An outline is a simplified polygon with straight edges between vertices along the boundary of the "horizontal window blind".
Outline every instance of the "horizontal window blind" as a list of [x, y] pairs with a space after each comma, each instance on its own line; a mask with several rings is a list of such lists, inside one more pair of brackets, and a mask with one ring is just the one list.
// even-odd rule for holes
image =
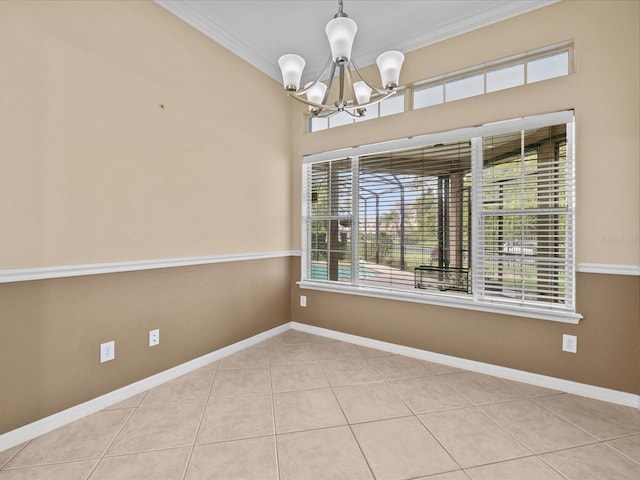
[[352, 211], [352, 159], [345, 159], [315, 164], [307, 167], [306, 178], [310, 215], [307, 220], [309, 252], [310, 256], [307, 268], [307, 278], [315, 280], [325, 280], [351, 283], [351, 271], [352, 241], [351, 229], [353, 220]]
[[479, 206], [477, 265], [478, 272], [475, 293], [486, 300], [567, 305], [572, 308], [574, 304], [573, 293], [573, 204], [574, 200], [572, 166], [568, 160], [566, 124], [497, 135], [482, 137], [482, 162], [481, 185], [476, 189], [474, 200]]
[[417, 288], [468, 292], [469, 238], [470, 141], [460, 141], [382, 154], [361, 157], [359, 163], [359, 259], [361, 283], [409, 289]]
[[[438, 135], [428, 135], [429, 143], [416, 146], [413, 138], [409, 148], [387, 149], [377, 154], [374, 147], [358, 147], [359, 156], [306, 162], [303, 166], [303, 280], [339, 284], [425, 296], [465, 297], [478, 302], [575, 312], [574, 212], [575, 206], [572, 114], [565, 112], [538, 119], [534, 117], [513, 121], [513, 129], [505, 122], [466, 129], [472, 135], [461, 139], [460, 131], [441, 133], [442, 143], [437, 142]], [[556, 123], [559, 118], [568, 122]]]

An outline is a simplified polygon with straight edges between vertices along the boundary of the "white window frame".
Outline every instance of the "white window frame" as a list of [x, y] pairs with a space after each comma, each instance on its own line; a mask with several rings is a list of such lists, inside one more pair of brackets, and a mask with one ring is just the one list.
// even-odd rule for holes
[[[319, 280], [311, 280], [307, 278], [310, 267], [309, 253], [311, 214], [309, 208], [311, 204], [310, 185], [306, 178], [307, 171], [313, 163], [349, 158], [357, 160], [360, 156], [457, 141], [472, 139], [472, 149], [473, 161], [481, 160], [482, 137], [561, 124], [567, 124], [567, 159], [570, 169], [568, 181], [574, 183], [574, 118], [573, 110], [526, 117], [478, 126], [379, 143], [307, 155], [303, 157], [301, 281], [297, 282], [300, 288], [405, 301], [532, 318], [575, 324], [583, 317], [575, 311], [575, 230], [574, 226], [575, 192], [567, 199], [569, 212], [567, 223], [567, 240], [572, 244], [566, 259], [566, 275], [571, 277], [569, 304], [564, 306], [544, 305], [532, 305], [516, 302], [512, 304], [491, 301], [474, 294], [468, 295], [444, 294], [436, 292], [427, 292], [401, 291], [391, 288], [369, 286]], [[473, 265], [477, 265], [477, 250], [475, 246], [471, 249], [471, 260]], [[354, 177], [356, 183], [353, 195], [357, 197], [357, 173]], [[478, 221], [479, 215], [472, 215], [474, 224]], [[478, 182], [472, 182], [472, 189], [477, 188]], [[478, 275], [478, 269], [474, 269], [474, 275]], [[478, 173], [477, 167], [473, 172]], [[353, 238], [358, 239], [357, 233]]]
[[[563, 43], [490, 62], [485, 64], [475, 66], [416, 82], [411, 86], [412, 96], [411, 110], [417, 110], [433, 106], [497, 92], [570, 75], [574, 70], [573, 66], [574, 60], [572, 41]], [[566, 73], [551, 76], [541, 79], [531, 81], [528, 77], [529, 64], [562, 54], [566, 54], [567, 58]], [[523, 66], [523, 82], [511, 86], [495, 90], [488, 90], [488, 75], [493, 72], [517, 66]], [[453, 99], [447, 97], [447, 85], [469, 78], [483, 76], [483, 91]], [[443, 94], [442, 102], [416, 107], [415, 96], [417, 92], [438, 86], [442, 86]]]

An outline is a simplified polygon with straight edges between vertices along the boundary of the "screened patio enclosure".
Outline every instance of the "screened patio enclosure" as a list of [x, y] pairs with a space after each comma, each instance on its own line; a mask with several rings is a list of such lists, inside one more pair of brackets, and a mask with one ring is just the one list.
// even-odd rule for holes
[[307, 279], [420, 291], [454, 292], [459, 294], [490, 293], [506, 297], [562, 302], [564, 297], [566, 257], [573, 252], [567, 249], [568, 221], [567, 212], [571, 203], [572, 177], [567, 161], [566, 125], [562, 124], [451, 142], [316, 163], [310, 167], [308, 240], [310, 259]]

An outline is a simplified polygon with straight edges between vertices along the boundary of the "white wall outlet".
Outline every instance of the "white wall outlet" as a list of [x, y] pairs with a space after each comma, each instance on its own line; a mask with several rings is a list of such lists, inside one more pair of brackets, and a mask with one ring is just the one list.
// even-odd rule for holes
[[149, 330], [149, 347], [153, 346], [158, 345], [160, 341], [159, 334], [159, 329]]
[[100, 362], [102, 363], [116, 359], [115, 358], [115, 341], [109, 341], [100, 345]]
[[302, 307], [306, 307], [307, 305], [307, 297], [303, 295], [301, 295], [300, 298], [300, 306]]
[[573, 335], [563, 334], [562, 350], [566, 352], [575, 353], [577, 353], [577, 336]]

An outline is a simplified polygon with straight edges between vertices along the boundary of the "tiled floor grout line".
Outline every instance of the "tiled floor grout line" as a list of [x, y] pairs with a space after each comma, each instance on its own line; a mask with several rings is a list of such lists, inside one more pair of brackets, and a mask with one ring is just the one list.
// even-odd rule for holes
[[[418, 421], [448, 455], [460, 469], [464, 472], [464, 469], [450, 451], [419, 417], [419, 415], [426, 415], [430, 413], [437, 413], [435, 412], [427, 412], [419, 414], [415, 413], [413, 410], [396, 391], [390, 381], [385, 378], [385, 380], [388, 385], [413, 414]], [[446, 411], [457, 410], [465, 408], [477, 408], [477, 406], [468, 398], [445, 381], [445, 384], [464, 399], [469, 402], [469, 405], [440, 411]], [[452, 373], [439, 375], [441, 376], [454, 375], [465, 372], [454, 372]], [[434, 375], [425, 375], [425, 377], [430, 377]], [[378, 373], [384, 378], [384, 377], [379, 371]], [[413, 378], [423, 378], [421, 377], [410, 377]], [[468, 476], [465, 471], [464, 474]]]
[[32, 440], [28, 440], [10, 457], [0, 466], [0, 471], [4, 471], [6, 466], [19, 454], [32, 442]]
[[640, 462], [637, 461], [627, 455], [608, 443], [608, 442], [612, 440], [608, 440], [602, 442], [605, 446], [611, 449], [615, 452], [624, 457], [630, 460], [635, 463], [640, 465]]
[[147, 391], [144, 393], [138, 402], [131, 410], [127, 418], [123, 423], [106, 447], [102, 452], [98, 460], [85, 479], [90, 480], [93, 475], [107, 454], [109, 450], [118, 437], [122, 432], [133, 416], [146, 396]]
[[414, 415], [417, 420], [422, 426], [432, 437], [449, 456], [458, 467], [459, 470], [463, 470], [462, 466], [454, 456], [445, 446], [435, 434], [435, 433], [431, 431], [425, 423], [421, 421], [417, 414], [414, 413]]
[[[471, 466], [463, 469], [466, 475], [470, 475], [466, 472], [469, 470], [474, 470], [472, 469], [495, 465], [499, 465], [503, 463], [515, 460], [520, 460], [530, 458], [535, 458], [541, 461], [548, 466], [562, 477], [563, 479], [568, 480], [567, 478], [558, 471], [551, 465], [544, 461], [540, 456], [550, 452], [546, 452], [542, 454], [536, 454], [504, 460], [497, 461], [484, 464]], [[570, 448], [575, 448], [574, 446]]]
[[[544, 454], [539, 454], [541, 455], [537, 455], [537, 458], [550, 468], [564, 479], [566, 480], [570, 480], [569, 478], [564, 475], [556, 468], [553, 465], [546, 461], [546, 460], [542, 455]], [[549, 453], [551, 452], [546, 452]]]
[[[412, 413], [412, 415], [392, 418], [406, 418], [410, 416], [415, 417], [458, 466], [460, 470], [466, 473], [466, 469], [460, 465], [452, 454], [438, 438], [428, 427], [425, 423], [420, 420], [419, 415], [439, 412], [444, 411], [458, 410], [468, 408], [473, 408], [487, 418], [501, 430], [527, 450], [530, 454], [522, 456], [475, 466], [470, 468], [493, 464], [498, 464], [506, 461], [534, 457], [538, 457], [537, 453], [533, 451], [524, 443], [498, 422], [481, 409], [480, 406], [491, 405], [515, 401], [530, 400], [535, 397], [529, 397], [515, 388], [503, 382], [502, 384], [518, 393], [519, 397], [483, 403], [477, 403], [457, 389], [452, 385], [446, 384], [456, 393], [469, 402], [469, 405], [419, 414], [414, 411], [404, 400], [393, 387], [391, 380], [387, 378], [373, 365], [369, 364], [383, 379], [386, 384], [407, 407]], [[453, 372], [439, 375], [428, 374], [420, 376], [405, 377], [392, 380], [403, 380], [417, 378], [454, 375], [467, 372]], [[562, 394], [565, 392], [560, 392], [541, 396], [548, 396]], [[364, 423], [373, 423], [374, 421], [360, 422], [357, 424]], [[579, 446], [591, 445], [590, 443]], [[499, 378], [491, 377], [499, 380]]]
[[278, 434], [276, 424], [276, 415], [275, 394], [273, 386], [272, 368], [271, 359], [271, 345], [267, 339], [267, 359], [269, 375], [270, 385], [271, 408], [272, 412], [273, 437], [274, 441], [275, 452], [276, 474], [276, 479], [280, 480], [280, 460], [278, 450]]
[[197, 427], [192, 445], [186, 462], [182, 473], [181, 480], [185, 480], [196, 446], [197, 441], [205, 414], [210, 400], [213, 389], [214, 383], [219, 370], [220, 364], [220, 359], [216, 363], [216, 368], [212, 375], [209, 388], [208, 393], [205, 400], [202, 412], [200, 416], [200, 420]]
[[[537, 398], [549, 396], [566, 394], [566, 392], [559, 392], [555, 394], [544, 395], [537, 397], [528, 397], [521, 392], [517, 392], [524, 396], [520, 399], [512, 399], [480, 404], [476, 404], [472, 402], [472, 406], [475, 408], [509, 435], [521, 444], [536, 457], [543, 461], [542, 455], [569, 450], [582, 447], [593, 445], [600, 443], [605, 443], [605, 441], [599, 439], [587, 431], [545, 406], [534, 400]], [[519, 401], [521, 400], [529, 400], [561, 419], [593, 438], [595, 441], [577, 445], [538, 453], [533, 451], [507, 429], [480, 408], [480, 406], [491, 405], [513, 401]], [[551, 465], [545, 461], [546, 464], [564, 478], [567, 478], [559, 472]], [[504, 461], [493, 462], [485, 465], [500, 463]], [[451, 386], [455, 391], [464, 396], [463, 394]], [[514, 460], [517, 458], [528, 458], [526, 457], [517, 457], [509, 460]], [[634, 434], [629, 435], [633, 436]]]
[[52, 466], [69, 464], [73, 464], [78, 462], [93, 461], [98, 461], [102, 459], [99, 457], [89, 457], [85, 458], [77, 459], [59, 460], [46, 463], [29, 465], [25, 465], [11, 468], [2, 469], [1, 472], [11, 472], [27, 470], [37, 468]]
[[[420, 413], [413, 410], [394, 386], [392, 382], [397, 381], [424, 378], [449, 377], [460, 374], [468, 373], [467, 371], [433, 374], [429, 367], [425, 365], [425, 373], [421, 375], [402, 376], [398, 378], [394, 377], [400, 374], [415, 373], [410, 365], [406, 372], [402, 371], [403, 366], [401, 361], [398, 366], [392, 362], [385, 364], [381, 362], [378, 368], [372, 359], [379, 358], [374, 355], [368, 356], [357, 348], [357, 345], [333, 339], [325, 344], [337, 342], [353, 346], [359, 353], [359, 358], [349, 358], [350, 354], [345, 346], [344, 356], [339, 346], [334, 349], [324, 349], [325, 342], [314, 342], [309, 334], [303, 332], [306, 342], [298, 342], [296, 338], [289, 337], [282, 339], [282, 343], [269, 339], [265, 340], [266, 364], [268, 370], [271, 405], [271, 420], [273, 427], [273, 434], [266, 435], [255, 435], [255, 430], [250, 437], [231, 440], [222, 440], [205, 443], [212, 444], [258, 438], [264, 438], [273, 437], [274, 447], [276, 480], [281, 480], [281, 467], [278, 448], [278, 435], [276, 421], [276, 407], [275, 396], [280, 393], [321, 390], [326, 390], [327, 386], [311, 388], [296, 388], [289, 391], [275, 392], [275, 382], [280, 380], [273, 375], [273, 369], [282, 366], [290, 366], [311, 363], [321, 366], [317, 374], [322, 373], [340, 410], [352, 436], [373, 479], [377, 478], [371, 465], [375, 465], [376, 456], [368, 459], [359, 440], [355, 433], [356, 425], [369, 424], [403, 418], [415, 418], [426, 431], [437, 443], [442, 450], [450, 457], [453, 462], [449, 467], [457, 464], [458, 469], [429, 474], [428, 478], [452, 472], [458, 472], [471, 480], [472, 476], [468, 472], [476, 468], [502, 464], [512, 461], [517, 461], [530, 458], [535, 458], [562, 478], [568, 480], [568, 476], [562, 474], [558, 469], [564, 467], [556, 461], [564, 456], [555, 457], [551, 456], [548, 461], [543, 457], [547, 455], [565, 452], [585, 447], [595, 446], [602, 444], [611, 453], [606, 455], [618, 455], [621, 462], [623, 458], [629, 461], [634, 465], [640, 465], [640, 461], [630, 457], [609, 442], [631, 438], [638, 436], [640, 432], [633, 432], [607, 439], [601, 439], [552, 409], [558, 405], [562, 405], [561, 411], [567, 413], [566, 405], [573, 405], [569, 403], [565, 404], [561, 402], [569, 402], [569, 398], [546, 402], [551, 406], [546, 405], [539, 399], [555, 396], [568, 395], [564, 392], [550, 393], [542, 395], [528, 395], [534, 393], [540, 393], [535, 390], [524, 390], [530, 393], [527, 394], [497, 377], [489, 376], [518, 393], [519, 398], [502, 399], [485, 403], [478, 403], [474, 402], [460, 391], [445, 381], [443, 382], [454, 392], [467, 401], [470, 405], [447, 408]], [[514, 457], [470, 466], [466, 468], [462, 467], [441, 441], [420, 418], [420, 415], [426, 415], [473, 408], [509, 437], [524, 448], [529, 454]], [[536, 453], [505, 426], [511, 424], [511, 420], [505, 421], [504, 426], [500, 423], [501, 416], [495, 418], [489, 413], [484, 411], [482, 407], [518, 401], [529, 401], [538, 406], [550, 414], [589, 436], [591, 440], [587, 443], [563, 447]], [[108, 455], [109, 451], [128, 426], [132, 423], [132, 419], [143, 407], [142, 405], [149, 391], [144, 391], [134, 406], [124, 407], [120, 410], [130, 410], [123, 422], [102, 452], [95, 457], [58, 461], [33, 465], [27, 465], [9, 470], [25, 470], [54, 465], [71, 464], [82, 461], [95, 461], [93, 467], [89, 464], [85, 467], [91, 470], [82, 477], [86, 480], [90, 480], [105, 473], [103, 463], [107, 458], [133, 456], [147, 453], [174, 450], [178, 448], [190, 448], [181, 476], [175, 479], [186, 480], [193, 460], [195, 449], [198, 445], [198, 437], [203, 427], [205, 415], [211, 401], [215, 382], [220, 370], [221, 360], [219, 360], [213, 373], [209, 373], [210, 377], [210, 383], [191, 446], [159, 448], [137, 452], [128, 452], [116, 455]], [[348, 387], [358, 385], [367, 385], [374, 383], [384, 384], [393, 394], [408, 410], [409, 414], [351, 423], [348, 418], [343, 407], [338, 398], [337, 391], [340, 387]], [[344, 372], [341, 372], [339, 377], [335, 377], [338, 382], [334, 386], [328, 374], [329, 363], [333, 361], [343, 361], [347, 367], [358, 369], [365, 366], [376, 372], [380, 376], [380, 380], [340, 385], [340, 379], [350, 380], [343, 376]], [[315, 358], [313, 361], [296, 361], [295, 358], [306, 358], [310, 355], [299, 355], [291, 349], [292, 358], [287, 352], [282, 356], [272, 358], [272, 353], [275, 354], [279, 348], [297, 346], [308, 345], [305, 349], [300, 348], [301, 351], [308, 348]], [[254, 367], [253, 356], [237, 358], [233, 365], [239, 364], [243, 366], [229, 368], [226, 370], [239, 370]], [[31, 440], [26, 442], [14, 453], [0, 465], [0, 472], [6, 471], [8, 465], [32, 443]], [[590, 423], [586, 423], [581, 419], [589, 412], [586, 410], [575, 417], [596, 432], [610, 432], [619, 433], [627, 429], [616, 428], [605, 430], [599, 427], [595, 427]], [[344, 425], [333, 425], [319, 428], [309, 428], [283, 433], [283, 435], [320, 430], [334, 429]], [[620, 448], [626, 449], [635, 455], [634, 450], [628, 450], [630, 444], [633, 449], [634, 441], [620, 444]], [[611, 427], [622, 425], [619, 417], [611, 417]], [[255, 393], [239, 395], [229, 395], [221, 398], [231, 398], [255, 396]], [[410, 358], [417, 362], [421, 362], [423, 360], [401, 355], [393, 355], [398, 357]], [[557, 447], [564, 442], [553, 442], [549, 444], [542, 444]], [[481, 385], [482, 390], [477, 390], [484, 392], [491, 384]], [[332, 354], [336, 356], [321, 361], [320, 356], [326, 357]], [[498, 407], [494, 409], [487, 409], [494, 414], [500, 411]], [[593, 452], [605, 452], [604, 448], [599, 447]], [[260, 361], [264, 366], [263, 354], [259, 352]], [[274, 364], [273, 361], [281, 361], [285, 359], [285, 363]], [[551, 465], [552, 461], [561, 466], [557, 468]], [[418, 476], [414, 480], [428, 477]], [[485, 460], [490, 457], [484, 457], [477, 460]], [[321, 376], [314, 373], [319, 381]], [[387, 372], [387, 376], [383, 375], [382, 371]], [[473, 394], [472, 397], [483, 398]], [[460, 383], [459, 387], [464, 387], [464, 384]], [[317, 383], [315, 376], [312, 380]], [[353, 378], [367, 378], [361, 376]], [[488, 397], [495, 398], [495, 394]], [[296, 386], [295, 382], [289, 385]], [[409, 384], [402, 387], [406, 389]], [[291, 339], [294, 343], [288, 343]], [[305, 385], [311, 385], [308, 381]], [[113, 406], [106, 409], [113, 409]], [[582, 455], [586, 455], [586, 450]], [[401, 388], [400, 384], [396, 387]], [[607, 409], [602, 411], [606, 413]], [[365, 362], [360, 365], [361, 361]]]
[[609, 442], [615, 441], [628, 438], [634, 437], [638, 435], [638, 433], [627, 435], [621, 437], [613, 438], [615, 439], [610, 439], [603, 441], [607, 446], [613, 449], [618, 453], [623, 456], [640, 465], [640, 461], [634, 459], [630, 457], [621, 451], [619, 450], [614, 446], [609, 444]]
[[[375, 366], [368, 362], [367, 362], [383, 379], [386, 384], [391, 390], [406, 407], [410, 411], [412, 415], [427, 432], [438, 444], [447, 454], [458, 467], [459, 469], [463, 468], [452, 454], [442, 443], [437, 437], [427, 426], [407, 403], [398, 393], [393, 387], [390, 380], [385, 377]], [[412, 377], [415, 378], [421, 378], [419, 377]], [[393, 379], [396, 380], [401, 380], [399, 379]]]
[[[371, 363], [369, 358], [362, 356], [362, 359], [366, 361], [367, 365], [379, 374], [382, 380], [378, 382], [366, 382], [362, 384], [373, 383], [384, 383], [407, 408], [410, 414], [397, 417], [393, 417], [377, 420], [373, 420], [362, 422], [350, 423], [343, 411], [343, 414], [352, 433], [371, 471], [372, 475], [376, 478], [367, 458], [362, 449], [352, 428], [352, 425], [357, 425], [370, 423], [374, 423], [380, 421], [391, 420], [399, 418], [415, 418], [420, 424], [447, 454], [458, 467], [458, 470], [450, 470], [453, 471], [463, 471], [462, 467], [450, 452], [419, 418], [417, 414], [398, 393], [393, 387], [390, 380], [384, 376], [382, 372]], [[341, 409], [342, 408], [333, 389], [333, 384], [331, 388]], [[423, 376], [417, 376], [415, 377], [407, 377], [402, 379], [422, 378]], [[326, 376], [328, 377], [321, 361], [320, 364]], [[426, 377], [430, 377], [435, 375], [423, 375]], [[460, 372], [450, 373], [449, 375], [454, 374]], [[449, 472], [440, 472], [444, 474]], [[423, 477], [414, 477], [418, 479]], [[417, 361], [419, 359], [413, 359]]]
[[413, 414], [413, 415], [422, 426], [431, 436], [438, 444], [449, 456], [458, 467], [461, 471], [463, 468], [454, 456], [445, 446], [435, 434], [435, 433], [431, 431], [428, 427], [419, 417], [420, 414], [416, 414], [406, 402], [398, 395], [398, 396], [405, 404]]
[[[606, 441], [598, 439], [588, 432], [569, 421], [560, 415], [537, 402], [535, 403], [559, 418], [576, 427], [594, 439], [594, 442], [569, 447], [540, 453], [536, 453], [496, 420], [481, 409], [480, 406], [491, 405], [516, 401], [529, 400], [533, 401], [536, 398], [565, 394], [565, 392], [551, 393], [534, 397], [530, 397], [504, 382], [500, 382], [504, 385], [516, 391], [521, 397], [484, 403], [475, 403], [452, 385], [447, 385], [471, 404], [467, 406], [454, 408], [439, 411], [448, 411], [466, 408], [473, 408], [478, 411], [519, 444], [523, 446], [531, 454], [520, 457], [515, 457], [510, 459], [498, 461], [466, 468], [466, 469], [459, 465], [457, 461], [444, 445], [440, 441], [424, 422], [417, 418], [427, 431], [435, 438], [438, 443], [450, 456], [454, 461], [467, 476], [466, 470], [477, 467], [494, 464], [499, 464], [507, 461], [533, 457], [540, 458], [541, 455], [592, 445], [599, 443], [606, 443]], [[404, 400], [393, 387], [389, 379], [385, 378], [375, 366], [371, 365], [384, 379], [387, 384], [416, 417], [419, 417]], [[627, 456], [620, 452], [612, 446], [607, 444], [608, 447], [627, 458]], [[564, 478], [567, 478], [550, 465], [549, 466], [555, 471]], [[465, 372], [457, 372], [453, 373], [440, 375], [442, 376]], [[423, 377], [431, 377], [435, 375], [426, 375]], [[409, 378], [422, 378], [420, 377], [406, 377]], [[501, 380], [496, 377], [492, 377], [499, 381]], [[436, 413], [435, 411], [423, 414]], [[637, 434], [631, 434], [627, 436], [633, 436]]]
[[483, 415], [504, 432], [521, 445], [528, 451], [533, 455], [537, 454], [526, 444], [509, 431], [507, 428], [502, 425], [496, 420], [476, 405], [475, 409]]
[[603, 440], [600, 441], [604, 442], [610, 442], [619, 440], [626, 439], [636, 436], [640, 434], [640, 429], [636, 432], [627, 434], [619, 436], [620, 437], [614, 437], [609, 439]]
[[[581, 427], [569, 419], [557, 412], [546, 406], [542, 403], [536, 400], [543, 397], [535, 397], [530, 399], [532, 401], [537, 405], [563, 420], [591, 437], [595, 439], [596, 442], [600, 442], [603, 441], [590, 432]], [[561, 393], [567, 395], [566, 391]]]
[[[596, 445], [601, 444], [606, 444], [606, 441], [598, 440], [581, 445], [564, 447], [553, 450], [542, 452], [535, 455], [540, 456], [549, 454], [558, 453], [572, 450], [578, 448], [587, 447]], [[633, 462], [636, 463], [638, 462]]]
[[[373, 479], [376, 480], [375, 474], [364, 452], [348, 418], [336, 394], [333, 386], [322, 363], [322, 361], [318, 361], [321, 369], [327, 380], [330, 389], [340, 409], [345, 420], [347, 426], [366, 464]], [[311, 348], [313, 349], [313, 345]]]
[[417, 415], [415, 415], [417, 419], [423, 427], [435, 440], [440, 446], [458, 466], [460, 470], [465, 470], [462, 466], [450, 451], [446, 447], [440, 440]]
[[[596, 438], [591, 434], [573, 424], [562, 417], [556, 414], [552, 411], [548, 411], [557, 416], [562, 420], [566, 421], [571, 425], [575, 427], [580, 429], [580, 430], [593, 438], [593, 440], [583, 444], [575, 445], [558, 449], [551, 450], [538, 453], [532, 451], [534, 455], [538, 456], [541, 455], [568, 450], [581, 447], [592, 445], [599, 443], [604, 443], [604, 441]], [[483, 414], [489, 418], [500, 427], [512, 436], [518, 440], [514, 435], [509, 432], [506, 428], [501, 425], [489, 415], [480, 409], [479, 409]], [[531, 450], [526, 444], [524, 445], [527, 449]]]
[[102, 461], [104, 457], [101, 457], [95, 464], [93, 468], [91, 469], [87, 475], [86, 474], [85, 480], [90, 480], [93, 475]]

